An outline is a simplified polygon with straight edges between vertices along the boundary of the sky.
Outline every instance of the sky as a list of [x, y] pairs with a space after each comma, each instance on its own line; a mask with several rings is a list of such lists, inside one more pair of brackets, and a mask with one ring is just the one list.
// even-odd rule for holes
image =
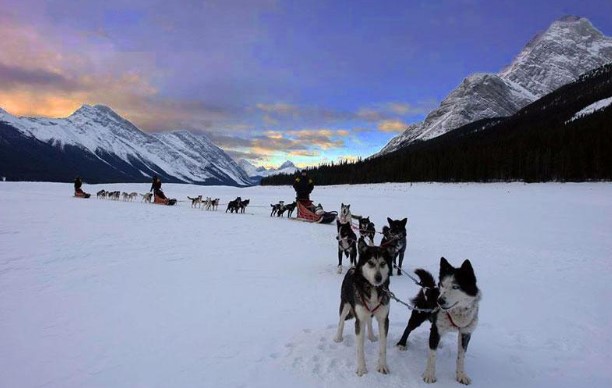
[[466, 76], [478, 72], [495, 73], [506, 67], [534, 35], [545, 30], [555, 20], [570, 14], [585, 17], [605, 35], [612, 36], [612, 0], [494, 0], [299, 1], [265, 0], [163, 1], [159, 0], [103, 1], [39, 0], [0, 0], [0, 108], [18, 116], [66, 117], [84, 104], [105, 104], [147, 133], [184, 129], [204, 133], [237, 160], [246, 159], [256, 165], [277, 166], [289, 159], [301, 167], [366, 157], [380, 150], [390, 139], [405, 130], [408, 124], [419, 122], [445, 98]]

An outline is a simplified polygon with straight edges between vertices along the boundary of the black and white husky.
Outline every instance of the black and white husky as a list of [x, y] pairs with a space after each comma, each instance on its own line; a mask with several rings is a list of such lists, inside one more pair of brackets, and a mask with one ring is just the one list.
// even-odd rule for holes
[[357, 263], [357, 237], [353, 230], [350, 223], [340, 223], [337, 219], [338, 236], [337, 234], [338, 246], [338, 263], [337, 272], [340, 273], [342, 272], [342, 262], [343, 254], [350, 259], [351, 266], [355, 266]]
[[338, 228], [340, 224], [346, 224], [351, 225], [352, 221], [352, 215], [350, 209], [350, 204], [346, 204], [346, 206], [343, 202], [341, 205], [340, 211], [337, 217], [337, 220]]
[[432, 321], [429, 339], [429, 353], [426, 370], [423, 375], [423, 380], [428, 383], [436, 382], [436, 372], [435, 368], [437, 347], [443, 334], [454, 331], [458, 332], [458, 349], [456, 369], [456, 381], [468, 385], [471, 381], [464, 369], [464, 361], [469, 342], [478, 322], [478, 313], [481, 294], [477, 286], [474, 271], [469, 260], [465, 260], [459, 269], [449, 264], [443, 256], [440, 261], [439, 287], [435, 287], [433, 276], [428, 272], [422, 269], [415, 270], [423, 288], [412, 301], [415, 307], [424, 311], [413, 310], [407, 326], [397, 346], [404, 351], [406, 347], [406, 342], [411, 331], [418, 327], [426, 320]]
[[[406, 230], [407, 218], [400, 220], [392, 220], [391, 218], [387, 218], [389, 226], [383, 227], [383, 238], [381, 242], [381, 246], [389, 250], [392, 256], [393, 264], [397, 269], [397, 275], [401, 275], [402, 273], [401, 269], [406, 248]], [[399, 257], [399, 263], [396, 261]]]
[[377, 371], [384, 374], [389, 373], [386, 357], [386, 350], [389, 321], [390, 299], [387, 292], [389, 285], [389, 274], [388, 265], [390, 258], [387, 250], [374, 246], [368, 246], [360, 256], [356, 267], [350, 269], [345, 276], [341, 288], [341, 301], [339, 309], [339, 322], [334, 342], [343, 342], [343, 332], [345, 320], [356, 318], [355, 327], [357, 354], [357, 375], [361, 376], [367, 372], [364, 352], [365, 332], [367, 328], [369, 341], [376, 341], [377, 337], [373, 334], [372, 317], [376, 317], [380, 338]]
[[368, 245], [374, 245], [374, 239], [376, 231], [374, 223], [370, 221], [369, 217], [359, 217], [359, 231], [360, 237], [366, 238], [370, 241]]

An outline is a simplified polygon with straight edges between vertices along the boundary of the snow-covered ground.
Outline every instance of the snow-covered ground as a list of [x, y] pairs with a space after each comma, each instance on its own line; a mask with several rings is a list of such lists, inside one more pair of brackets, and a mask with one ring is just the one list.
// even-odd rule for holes
[[[270, 218], [270, 203], [293, 198], [291, 187], [235, 188], [164, 184], [166, 193], [181, 200], [197, 194], [221, 198], [222, 204], [238, 196], [252, 200], [245, 214], [200, 211], [181, 201], [175, 207], [95, 199], [98, 189], [147, 192], [148, 184], [83, 185], [95, 198], [73, 199], [70, 183], [0, 183], [0, 388], [63, 387], [425, 387], [420, 377], [426, 363], [428, 324], [412, 333], [406, 353], [394, 347], [405, 326], [410, 311], [392, 302], [388, 359], [391, 375], [376, 373], [377, 344], [366, 341], [367, 376], [356, 376], [355, 338], [351, 323], [347, 324], [344, 343], [334, 343], [342, 275], [336, 274], [336, 227]], [[612, 185], [608, 183], [568, 184], [395, 184], [316, 187], [312, 196], [328, 210], [337, 210], [342, 202], [350, 204], [354, 213], [370, 216], [379, 231], [388, 217], [409, 219], [406, 268], [424, 267], [437, 274], [440, 255], [457, 265], [465, 258], [472, 260], [483, 296], [479, 325], [466, 356], [466, 369], [476, 387], [608, 387], [612, 385], [612, 313], [609, 307], [612, 296]], [[430, 387], [459, 387], [455, 379], [456, 336], [443, 337], [437, 364], [438, 382]], [[408, 299], [419, 290], [406, 276], [391, 279], [391, 288], [399, 298]]]

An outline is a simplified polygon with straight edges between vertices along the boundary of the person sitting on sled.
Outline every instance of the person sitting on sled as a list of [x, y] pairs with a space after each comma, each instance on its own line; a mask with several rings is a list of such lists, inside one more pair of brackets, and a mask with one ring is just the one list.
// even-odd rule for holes
[[296, 177], [294, 182], [293, 187], [296, 192], [296, 200], [305, 204], [308, 204], [309, 207], [312, 207], [312, 205], [309, 197], [311, 192], [313, 191], [314, 185], [313, 179], [309, 177], [306, 170], [302, 170], [300, 174]]
[[88, 198], [89, 196], [89, 194], [84, 192], [81, 188], [82, 184], [82, 180], [80, 176], [77, 176], [74, 182], [74, 186], [75, 194], [73, 194], [77, 197], [81, 197]]

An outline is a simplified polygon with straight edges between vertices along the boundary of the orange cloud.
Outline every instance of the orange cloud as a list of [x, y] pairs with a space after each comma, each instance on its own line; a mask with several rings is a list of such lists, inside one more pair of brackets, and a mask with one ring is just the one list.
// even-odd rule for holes
[[408, 126], [407, 124], [400, 120], [385, 120], [381, 122], [377, 126], [380, 131], [387, 132], [402, 132], [406, 130]]

